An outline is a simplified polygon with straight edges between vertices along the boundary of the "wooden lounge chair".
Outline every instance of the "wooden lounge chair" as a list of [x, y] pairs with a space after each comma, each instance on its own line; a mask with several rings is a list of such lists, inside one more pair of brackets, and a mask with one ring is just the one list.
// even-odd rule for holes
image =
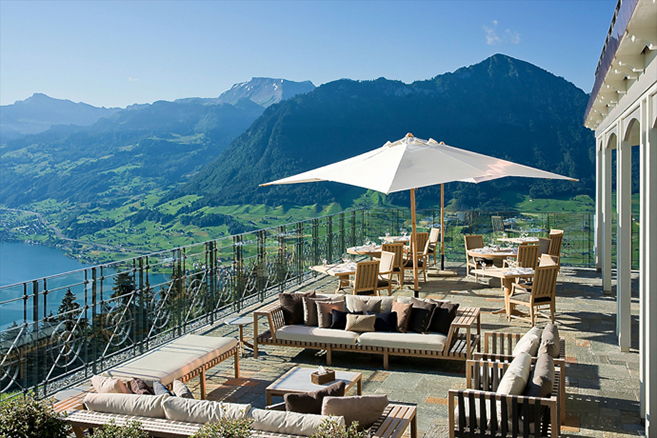
[[393, 266], [393, 274], [397, 276], [397, 284], [403, 287], [404, 281], [404, 243], [383, 243], [382, 246], [382, 251], [395, 253], [395, 256]]
[[390, 252], [382, 251], [381, 256], [379, 267], [379, 271], [378, 276], [376, 290], [376, 296], [380, 295], [379, 291], [383, 289], [387, 289], [389, 295], [392, 295], [392, 278], [394, 266], [395, 254]]
[[354, 280], [349, 283], [352, 286], [354, 295], [365, 294], [378, 295], [378, 276], [380, 263], [377, 259], [373, 261], [359, 262], [356, 266], [356, 271]]
[[[204, 426], [204, 424], [183, 422], [157, 418], [141, 417], [129, 415], [106, 413], [83, 410], [76, 410], [69, 413], [64, 420], [71, 425], [77, 438], [83, 438], [85, 429], [91, 429], [100, 428], [112, 421], [119, 426], [132, 421], [139, 421], [143, 430], [153, 437], [166, 438], [177, 438], [188, 437], [196, 432]], [[401, 438], [410, 426], [410, 438], [417, 438], [417, 409], [415, 405], [411, 405], [396, 403], [389, 403], [381, 416], [371, 427], [371, 437], [380, 438]], [[254, 430], [252, 436], [260, 438], [296, 438], [300, 435], [284, 434]]]

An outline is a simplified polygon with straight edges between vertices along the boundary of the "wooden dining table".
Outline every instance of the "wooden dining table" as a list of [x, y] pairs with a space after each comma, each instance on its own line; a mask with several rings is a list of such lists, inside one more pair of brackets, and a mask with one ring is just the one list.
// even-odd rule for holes
[[379, 245], [365, 245], [363, 246], [359, 246], [347, 248], [347, 253], [355, 255], [364, 255], [370, 257], [370, 259], [375, 258], [381, 258], [382, 247]]
[[494, 266], [501, 267], [503, 263], [503, 260], [507, 259], [508, 257], [517, 258], [517, 248], [502, 249], [498, 249], [487, 247], [482, 248], [478, 248], [467, 251], [469, 257], [472, 257], [484, 259], [489, 259], [493, 260]]
[[310, 269], [323, 274], [337, 277], [339, 281], [336, 292], [342, 290], [345, 286], [349, 286], [349, 279], [351, 275], [355, 275], [356, 271], [356, 263], [352, 262], [344, 263], [321, 265], [313, 266]]
[[511, 294], [513, 283], [518, 279], [531, 279], [534, 275], [534, 270], [530, 268], [496, 268], [493, 267], [485, 269], [476, 269], [471, 272], [477, 275], [500, 279], [504, 290], [505, 308], [492, 312], [495, 313], [505, 313], [509, 317], [511, 316], [514, 310], [513, 306], [509, 303], [509, 298]]

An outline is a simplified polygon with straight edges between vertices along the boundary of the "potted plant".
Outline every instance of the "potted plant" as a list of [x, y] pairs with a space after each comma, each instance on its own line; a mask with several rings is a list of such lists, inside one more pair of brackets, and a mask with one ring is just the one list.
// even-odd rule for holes
[[364, 438], [368, 435], [366, 431], [358, 431], [358, 422], [354, 421], [348, 428], [343, 425], [339, 425], [334, 421], [327, 419], [320, 424], [315, 433], [309, 438]]
[[113, 419], [112, 421], [100, 428], [96, 429], [90, 438], [149, 438], [149, 434], [141, 428], [141, 424], [137, 421], [128, 422], [123, 426], [116, 425]]
[[192, 436], [191, 438], [247, 438], [251, 437], [253, 419], [228, 419], [222, 418], [220, 421], [207, 424]]
[[69, 428], [63, 420], [62, 415], [53, 411], [48, 403], [36, 400], [29, 396], [24, 398], [18, 397], [11, 400], [6, 400], [0, 403], [0, 437], [25, 438], [64, 438], [68, 436]]

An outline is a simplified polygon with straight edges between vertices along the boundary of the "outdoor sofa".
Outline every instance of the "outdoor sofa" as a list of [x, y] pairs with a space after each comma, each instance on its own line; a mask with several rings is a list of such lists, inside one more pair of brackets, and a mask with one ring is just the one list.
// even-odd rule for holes
[[[168, 438], [187, 437], [197, 432], [207, 422], [216, 420], [219, 410], [229, 418], [245, 418], [250, 414], [255, 420], [252, 436], [266, 438], [282, 437], [291, 438], [309, 436], [317, 425], [326, 418], [332, 418], [336, 421], [344, 423], [343, 417], [326, 417], [318, 415], [291, 413], [251, 409], [250, 405], [246, 405], [197, 400], [186, 401], [186, 399], [176, 402], [177, 397], [158, 396], [135, 396], [142, 400], [130, 406], [122, 406], [130, 413], [110, 412], [102, 412], [95, 410], [77, 410], [67, 413], [66, 422], [71, 425], [77, 437], [83, 438], [85, 429], [93, 429], [101, 427], [112, 421], [119, 426], [132, 421], [140, 421], [141, 427], [153, 437]], [[416, 438], [417, 430], [416, 405], [389, 403], [379, 418], [372, 426], [368, 436], [379, 438], [400, 438], [410, 425], [410, 437]], [[170, 419], [183, 417], [187, 414], [184, 409], [186, 403], [192, 405], [189, 409], [195, 422]], [[176, 412], [167, 410], [175, 405], [184, 408]], [[204, 404], [203, 408], [193, 407], [194, 404]], [[106, 394], [121, 397], [125, 394]], [[111, 410], [118, 410], [116, 402]], [[168, 403], [167, 409], [161, 407]], [[134, 414], [139, 408], [139, 415]], [[145, 397], [146, 401], [149, 405], [143, 403]], [[292, 416], [285, 419], [286, 414]], [[92, 402], [97, 406], [98, 402]], [[285, 427], [283, 431], [278, 430]]]
[[[480, 308], [460, 307], [456, 310], [456, 316], [449, 326], [446, 333], [429, 332], [424, 334], [412, 332], [359, 332], [300, 324], [286, 324], [283, 308], [279, 300], [254, 311], [254, 358], [258, 357], [260, 345], [274, 345], [308, 349], [326, 350], [327, 365], [331, 364], [333, 351], [344, 351], [360, 353], [382, 354], [384, 368], [389, 369], [389, 356], [424, 357], [465, 361], [472, 358], [473, 353], [480, 348]], [[413, 298], [405, 297], [378, 297], [349, 295], [315, 294], [316, 300], [345, 300], [345, 306], [348, 312], [355, 311], [357, 301], [381, 301], [381, 313], [389, 312], [394, 302], [408, 303]], [[269, 329], [262, 333], [258, 334], [258, 320], [261, 316], [266, 318]]]

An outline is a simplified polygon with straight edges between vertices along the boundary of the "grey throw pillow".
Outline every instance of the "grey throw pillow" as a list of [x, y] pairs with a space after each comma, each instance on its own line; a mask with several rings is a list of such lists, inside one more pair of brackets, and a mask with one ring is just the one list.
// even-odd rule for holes
[[154, 381], [153, 384], [153, 391], [155, 395], [167, 395], [172, 396], [173, 394], [168, 388], [159, 381]]
[[337, 382], [317, 391], [301, 393], [289, 393], [284, 395], [285, 405], [286, 411], [293, 412], [315, 414], [321, 414], [323, 398], [329, 396], [336, 397], [340, 397], [344, 396], [346, 385], [342, 379]]
[[550, 355], [544, 354], [539, 356], [531, 373], [523, 395], [535, 397], [547, 397], [551, 394], [555, 376], [555, 368], [553, 359]]
[[560, 354], [560, 339], [558, 329], [556, 324], [548, 323], [544, 329], [541, 335], [541, 344], [547, 343], [547, 353], [554, 358], [558, 358]]
[[358, 299], [353, 301], [353, 313], [360, 312], [364, 313], [369, 312], [380, 313], [381, 309], [381, 298], [373, 298], [368, 300], [362, 300]]

